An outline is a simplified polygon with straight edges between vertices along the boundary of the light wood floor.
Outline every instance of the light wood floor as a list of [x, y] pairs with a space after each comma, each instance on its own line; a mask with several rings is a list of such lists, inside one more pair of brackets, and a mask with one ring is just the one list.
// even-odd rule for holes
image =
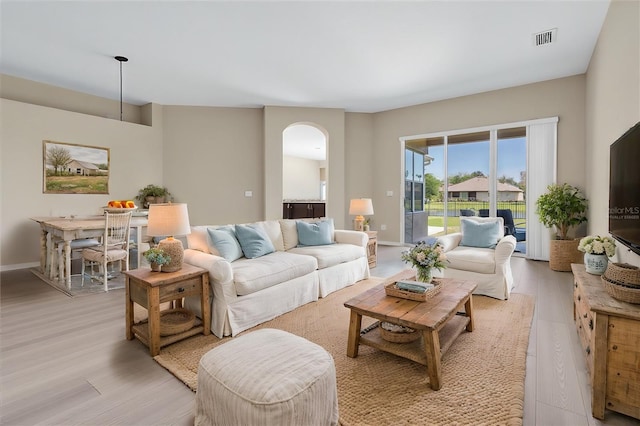
[[[74, 425], [79, 424], [102, 425], [193, 425], [194, 393], [151, 359], [146, 347], [137, 341], [126, 341], [124, 329], [124, 290], [117, 290], [102, 294], [70, 298], [50, 287], [25, 269], [0, 273], [0, 425]], [[640, 421], [607, 411], [604, 424], [590, 416], [590, 394], [585, 362], [572, 321], [572, 274], [549, 271], [547, 263], [514, 258], [512, 263], [517, 286], [515, 291], [532, 294], [536, 297], [536, 309], [528, 353], [525, 389], [524, 425], [638, 425]], [[386, 277], [407, 266], [398, 259], [402, 248], [380, 246], [378, 267], [371, 270], [374, 276]]]

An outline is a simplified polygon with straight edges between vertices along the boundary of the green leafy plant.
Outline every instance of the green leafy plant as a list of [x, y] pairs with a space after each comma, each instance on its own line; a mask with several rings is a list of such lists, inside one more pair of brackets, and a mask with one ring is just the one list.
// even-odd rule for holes
[[568, 232], [571, 228], [587, 221], [586, 211], [587, 209], [587, 201], [577, 188], [566, 183], [562, 184], [552, 184], [547, 187], [547, 192], [539, 197], [536, 202], [536, 212], [544, 225], [549, 228], [555, 227], [556, 231], [556, 239], [563, 240], [568, 240]]
[[171, 258], [163, 249], [155, 248], [151, 248], [143, 253], [146, 260], [150, 263], [154, 263], [160, 265], [168, 264], [171, 260]]
[[152, 184], [150, 184], [139, 190], [138, 194], [136, 198], [140, 203], [141, 206], [147, 206], [147, 197], [170, 197], [171, 195], [167, 188]]

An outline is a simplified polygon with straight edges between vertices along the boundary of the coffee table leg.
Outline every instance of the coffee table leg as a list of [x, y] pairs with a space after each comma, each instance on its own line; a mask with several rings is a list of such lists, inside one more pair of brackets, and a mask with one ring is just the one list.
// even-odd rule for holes
[[423, 334], [427, 363], [427, 370], [430, 382], [430, 387], [434, 390], [439, 390], [441, 387], [441, 351], [438, 332], [435, 330], [424, 329]]
[[358, 353], [359, 344], [361, 327], [362, 315], [357, 313], [352, 310], [350, 316], [350, 322], [348, 340], [347, 356], [353, 358], [357, 357]]
[[469, 319], [469, 322], [466, 327], [466, 331], [471, 332], [473, 331], [474, 327], [474, 323], [473, 306], [472, 297], [471, 294], [465, 303], [465, 309], [466, 315]]

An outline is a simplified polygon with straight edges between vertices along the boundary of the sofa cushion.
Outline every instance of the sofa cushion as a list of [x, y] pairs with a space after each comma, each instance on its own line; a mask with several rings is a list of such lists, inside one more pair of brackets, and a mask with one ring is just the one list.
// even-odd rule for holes
[[254, 225], [236, 225], [235, 230], [236, 236], [239, 242], [245, 256], [249, 259], [260, 257], [275, 251], [273, 244], [264, 230]]
[[339, 264], [351, 261], [366, 256], [365, 248], [349, 244], [338, 244], [311, 246], [303, 246], [294, 248], [288, 251], [290, 253], [312, 256], [317, 259], [318, 269], [324, 269]]
[[304, 256], [292, 253], [276, 251], [272, 253], [258, 258], [250, 259], [239, 259], [231, 264], [234, 275], [234, 281], [237, 295], [241, 296], [253, 293], [280, 283], [294, 279], [311, 273], [317, 269], [318, 264], [315, 258], [311, 256]]
[[[187, 240], [187, 247], [191, 249], [197, 250], [206, 253], [211, 253], [209, 245], [207, 227], [205, 226], [192, 226], [190, 234], [186, 236]], [[217, 255], [219, 253], [213, 253]]]
[[489, 274], [495, 273], [495, 250], [487, 248], [482, 248], [460, 246], [446, 253], [447, 259], [447, 269], [453, 269], [464, 270], [474, 272]]
[[461, 217], [460, 222], [461, 226], [462, 238], [460, 245], [463, 246], [481, 248], [495, 248], [501, 237], [500, 233], [501, 225], [498, 220], [483, 222], [479, 222]]
[[299, 244], [297, 225], [298, 220], [308, 223], [313, 223], [323, 221], [329, 222], [330, 226], [331, 240], [335, 242], [335, 230], [333, 218], [324, 218], [322, 219], [300, 219], [296, 220], [292, 219], [283, 219], [278, 222], [280, 222], [281, 230], [283, 237], [284, 250], [286, 251], [298, 246]]
[[280, 251], [285, 250], [283, 236], [280, 224], [278, 220], [271, 220], [269, 221], [265, 221], [257, 222], [252, 225], [265, 231], [271, 241], [273, 245], [275, 250]]
[[224, 257], [227, 261], [232, 262], [242, 257], [243, 253], [242, 249], [235, 235], [233, 227], [225, 226], [226, 227], [212, 228], [208, 228], [207, 231], [212, 243], [222, 257]]
[[296, 224], [298, 235], [299, 246], [312, 246], [333, 244], [331, 224], [327, 221], [319, 221], [311, 223], [303, 221], [297, 221]]

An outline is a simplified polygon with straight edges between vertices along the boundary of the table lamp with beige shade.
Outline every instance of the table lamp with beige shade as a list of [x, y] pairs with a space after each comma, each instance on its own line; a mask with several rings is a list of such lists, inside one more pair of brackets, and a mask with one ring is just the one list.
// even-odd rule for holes
[[184, 250], [182, 242], [174, 237], [187, 235], [191, 233], [187, 204], [181, 203], [166, 203], [164, 204], [149, 204], [149, 211], [147, 229], [147, 235], [152, 236], [164, 236], [168, 237], [159, 242], [158, 247], [171, 257], [171, 262], [162, 266], [162, 272], [174, 272], [181, 269], [184, 257]]
[[350, 202], [349, 215], [356, 215], [354, 222], [354, 230], [360, 231], [364, 231], [364, 215], [373, 215], [374, 213], [372, 202], [371, 198], [361, 198], [357, 199], [351, 199]]

